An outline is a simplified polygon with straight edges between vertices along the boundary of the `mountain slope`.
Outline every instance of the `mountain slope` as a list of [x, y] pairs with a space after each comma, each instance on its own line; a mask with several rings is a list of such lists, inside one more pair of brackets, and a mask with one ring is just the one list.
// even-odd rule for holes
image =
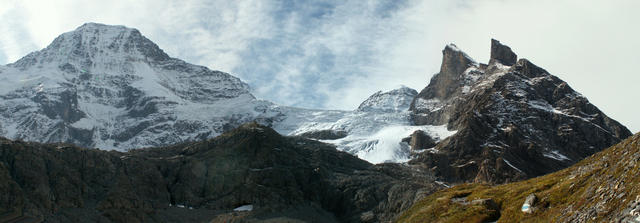
[[[417, 203], [399, 218], [397, 222], [477, 222], [497, 221], [502, 222], [640, 222], [640, 190], [637, 186], [640, 182], [640, 134], [637, 134], [610, 148], [589, 157], [571, 167], [558, 172], [524, 181], [496, 186], [492, 186], [484, 184], [463, 184], [434, 194]], [[531, 207], [533, 213], [529, 214], [523, 213], [522, 209], [526, 199], [531, 193], [538, 197]], [[477, 202], [491, 199], [495, 205], [485, 205], [492, 202]]]
[[[121, 26], [87, 23], [70, 32], [60, 35], [46, 48], [28, 55], [14, 63], [0, 68], [0, 134], [8, 138], [40, 142], [65, 142], [87, 147], [124, 151], [137, 148], [169, 145], [212, 138], [245, 122], [255, 121], [272, 127], [282, 134], [312, 136], [339, 131], [344, 139], [334, 142], [340, 149], [349, 152], [374, 163], [407, 161], [409, 156], [408, 147], [400, 141], [416, 129], [443, 129], [431, 126], [411, 127], [407, 107], [417, 92], [405, 87], [386, 92], [378, 92], [368, 99], [355, 111], [329, 111], [286, 107], [256, 99], [250, 94], [248, 85], [239, 79], [228, 74], [192, 64], [170, 57], [137, 30]], [[434, 131], [434, 138], [445, 138], [448, 131]]]
[[406, 111], [409, 109], [411, 102], [415, 96], [419, 93], [415, 90], [405, 86], [401, 86], [401, 87], [387, 92], [379, 91], [375, 93], [360, 104], [357, 110], [362, 111], [372, 111], [376, 110], [383, 111]]
[[282, 107], [277, 108], [282, 115], [280, 120], [273, 122], [273, 127], [282, 134], [289, 135], [298, 135], [316, 139], [336, 145], [338, 149], [348, 152], [372, 163], [397, 162], [405, 162], [409, 160], [411, 153], [409, 144], [402, 140], [414, 132], [419, 130], [428, 134], [437, 141], [441, 140], [455, 133], [455, 131], [448, 131], [445, 126], [422, 125], [420, 126], [412, 125], [410, 119], [411, 114], [407, 109], [417, 92], [406, 87], [396, 89], [384, 92], [380, 91], [373, 94], [367, 99], [355, 111], [334, 111], [312, 110]]
[[10, 138], [44, 142], [67, 142], [84, 146], [123, 150], [138, 147], [172, 144], [190, 140], [204, 139], [220, 134], [227, 124], [233, 126], [236, 119], [242, 119], [242, 113], [260, 113], [251, 102], [255, 99], [249, 92], [248, 85], [229, 74], [190, 64], [168, 56], [152, 42], [140, 34], [138, 30], [117, 26], [88, 23], [73, 31], [60, 35], [47, 48], [30, 54], [14, 63], [0, 69], [1, 90], [0, 115], [0, 128], [3, 135]]
[[487, 182], [496, 183], [513, 181], [538, 176], [565, 168], [592, 154], [610, 146], [631, 135], [630, 131], [622, 125], [607, 116], [580, 94], [576, 92], [565, 82], [525, 59], [517, 59], [517, 55], [509, 48], [496, 40], [492, 40], [490, 64], [480, 64], [476, 62], [454, 45], [448, 45], [443, 51], [443, 59], [440, 72], [433, 77], [427, 87], [421, 91], [413, 101], [410, 108], [413, 123], [417, 125], [445, 125], [451, 130], [457, 130], [456, 134], [437, 144], [435, 148], [418, 154], [410, 163], [414, 164], [423, 164], [432, 169], [445, 180], [451, 182]]
[[[405, 165], [391, 164], [373, 165], [323, 143], [298, 137], [283, 137], [270, 128], [254, 124], [247, 124], [208, 141], [178, 145], [164, 148], [140, 149], [124, 152], [85, 149], [59, 144], [28, 143], [3, 139], [0, 144], [0, 180], [0, 213], [23, 213], [28, 216], [42, 217], [51, 222], [82, 222], [88, 220], [104, 222], [142, 222], [227, 221], [233, 219], [239, 221], [251, 221], [271, 219], [275, 221], [334, 222], [377, 222], [391, 220], [394, 216], [412, 205], [413, 201], [440, 188], [427, 173], [417, 171]], [[252, 204], [252, 211], [237, 213], [232, 209]]]

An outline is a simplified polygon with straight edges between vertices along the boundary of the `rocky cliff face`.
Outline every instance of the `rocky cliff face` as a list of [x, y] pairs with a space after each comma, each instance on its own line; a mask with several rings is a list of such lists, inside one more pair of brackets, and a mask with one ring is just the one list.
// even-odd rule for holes
[[447, 125], [449, 130], [457, 130], [456, 134], [437, 144], [435, 149], [420, 153], [410, 163], [423, 164], [434, 169], [442, 178], [452, 182], [485, 182], [500, 183], [533, 177], [552, 172], [569, 166], [592, 154], [610, 146], [631, 135], [630, 131], [604, 114], [584, 97], [575, 91], [565, 82], [525, 59], [517, 60], [516, 54], [508, 47], [492, 39], [491, 56], [489, 64], [478, 64], [454, 45], [447, 46], [443, 51], [443, 60], [440, 72], [434, 76], [428, 86], [420, 92], [411, 104], [412, 120], [416, 125]]
[[[440, 188], [428, 174], [399, 164], [373, 165], [323, 143], [298, 137], [283, 137], [270, 128], [254, 124], [248, 124], [210, 140], [161, 148], [133, 150], [127, 153], [80, 148], [61, 144], [24, 143], [20, 141], [0, 140], [0, 196], [0, 214], [18, 212], [30, 216], [43, 217], [49, 222], [130, 222], [241, 221], [253, 221], [257, 219], [277, 221], [328, 222], [374, 222], [389, 221], [398, 213], [412, 205], [414, 201]], [[234, 213], [233, 209], [250, 205], [251, 211]]]

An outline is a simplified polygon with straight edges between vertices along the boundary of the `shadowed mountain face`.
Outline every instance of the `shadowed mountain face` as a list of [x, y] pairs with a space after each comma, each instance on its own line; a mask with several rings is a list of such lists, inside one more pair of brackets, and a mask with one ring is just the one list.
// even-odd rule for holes
[[525, 59], [517, 60], [516, 54], [508, 47], [493, 39], [489, 65], [477, 63], [454, 45], [447, 46], [443, 51], [443, 60], [440, 72], [434, 76], [428, 86], [420, 92], [411, 104], [412, 118], [415, 125], [447, 125], [450, 130], [457, 130], [456, 134], [437, 144], [435, 148], [428, 152], [418, 153], [411, 163], [416, 164], [423, 164], [431, 168], [443, 179], [453, 182], [486, 182], [501, 183], [543, 175], [569, 166], [592, 154], [610, 146], [630, 136], [630, 131], [619, 123], [604, 114], [584, 97], [575, 91], [565, 82]]
[[[326, 144], [297, 137], [282, 137], [270, 128], [254, 124], [247, 124], [208, 141], [161, 148], [135, 150], [127, 153], [80, 148], [58, 144], [27, 143], [2, 139], [0, 147], [0, 213], [23, 213], [29, 216], [44, 217], [50, 222], [112, 221], [117, 222], [164, 222], [244, 220], [251, 221], [259, 219], [286, 220], [298, 220], [312, 222], [375, 222], [391, 220], [396, 214], [411, 206], [415, 200], [440, 188], [427, 173], [421, 172], [404, 165], [393, 164], [373, 165]], [[233, 209], [245, 205], [253, 205], [253, 211], [233, 213]]]

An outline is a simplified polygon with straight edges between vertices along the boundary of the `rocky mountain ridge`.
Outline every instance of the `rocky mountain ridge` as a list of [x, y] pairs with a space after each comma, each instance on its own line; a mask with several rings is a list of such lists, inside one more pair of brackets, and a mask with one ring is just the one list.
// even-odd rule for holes
[[439, 143], [433, 148], [418, 148], [429, 150], [417, 154], [409, 163], [427, 165], [449, 182], [484, 182], [499, 183], [520, 180], [553, 172], [569, 166], [592, 154], [610, 146], [630, 136], [631, 132], [627, 128], [607, 116], [580, 94], [576, 92], [565, 82], [525, 59], [518, 59], [510, 48], [493, 39], [490, 64], [481, 64], [476, 62], [454, 45], [448, 45], [443, 51], [443, 59], [440, 72], [433, 77], [427, 87], [421, 91], [413, 101], [410, 107], [413, 125], [445, 125], [451, 130], [457, 130], [456, 134]]

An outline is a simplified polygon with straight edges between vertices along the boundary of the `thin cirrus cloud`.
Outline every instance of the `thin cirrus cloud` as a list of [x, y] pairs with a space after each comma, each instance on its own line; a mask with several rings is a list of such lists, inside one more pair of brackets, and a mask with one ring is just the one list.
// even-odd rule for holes
[[32, 51], [45, 47], [59, 34], [72, 30], [86, 22], [124, 25], [138, 29], [172, 56], [234, 74], [250, 84], [256, 96], [279, 104], [312, 108], [335, 109], [352, 109], [372, 93], [405, 85], [419, 90], [426, 86], [431, 76], [438, 71], [443, 47], [449, 43], [454, 43], [480, 62], [488, 61], [490, 38], [495, 38], [510, 46], [521, 57], [527, 58], [568, 82], [573, 88], [582, 93], [606, 113], [636, 131], [640, 130], [640, 119], [633, 111], [640, 109], [640, 105], [630, 103], [630, 96], [638, 94], [636, 86], [640, 79], [635, 67], [640, 49], [640, 31], [634, 28], [640, 16], [632, 10], [640, 8], [640, 2], [631, 0], [595, 1], [588, 2], [573, 0], [488, 0], [484, 1], [410, 0], [357, 0], [345, 1], [247, 0], [243, 1], [205, 0], [170, 1], [166, 0], [147, 0], [81, 1], [77, 0], [37, 1], [4, 0], [0, 2], [0, 19], [4, 21], [0, 29], [0, 64], [12, 62]]

